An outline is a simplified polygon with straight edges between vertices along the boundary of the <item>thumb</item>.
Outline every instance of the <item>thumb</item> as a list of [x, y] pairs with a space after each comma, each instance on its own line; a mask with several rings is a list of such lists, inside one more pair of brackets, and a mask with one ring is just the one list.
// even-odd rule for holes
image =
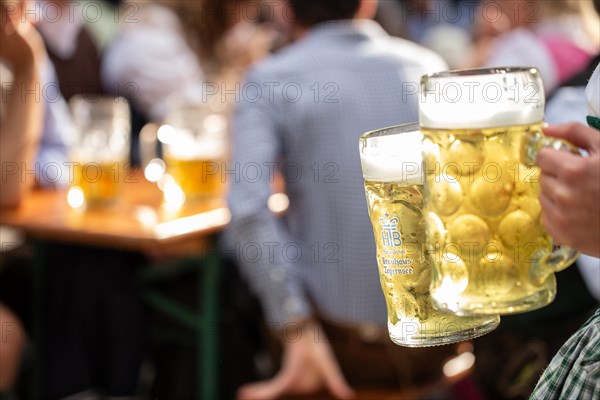
[[270, 400], [279, 398], [287, 390], [290, 383], [285, 380], [287, 378], [283, 375], [279, 374], [272, 379], [265, 381], [256, 382], [244, 385], [239, 389], [236, 396], [238, 400]]

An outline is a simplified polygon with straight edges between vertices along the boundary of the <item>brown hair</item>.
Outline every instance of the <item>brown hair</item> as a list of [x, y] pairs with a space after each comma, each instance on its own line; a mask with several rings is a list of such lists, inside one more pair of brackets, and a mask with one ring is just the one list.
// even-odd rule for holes
[[191, 48], [197, 53], [202, 61], [210, 63], [219, 64], [218, 53], [218, 46], [219, 42], [224, 36], [226, 32], [231, 26], [229, 18], [235, 10], [235, 7], [239, 7], [248, 0], [159, 0], [159, 3], [169, 8], [176, 14], [180, 21], [185, 35]]
[[288, 0], [291, 7], [294, 13], [296, 23], [304, 27], [310, 27], [319, 23], [329, 21], [335, 20], [352, 19], [359, 8], [360, 4], [360, 0]]

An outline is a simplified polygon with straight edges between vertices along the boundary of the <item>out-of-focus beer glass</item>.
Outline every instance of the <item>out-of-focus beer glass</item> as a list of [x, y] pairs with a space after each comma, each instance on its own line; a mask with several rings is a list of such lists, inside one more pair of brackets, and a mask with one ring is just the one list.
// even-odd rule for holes
[[545, 99], [539, 72], [534, 68], [515, 67], [443, 72], [422, 77], [421, 87], [420, 123], [424, 138], [424, 157], [426, 165], [426, 191], [425, 210], [428, 248], [433, 267], [431, 294], [436, 308], [460, 315], [508, 314], [537, 309], [551, 302], [556, 294], [555, 272], [571, 265], [577, 253], [567, 247], [557, 248], [543, 227], [539, 200], [539, 169], [534, 163], [538, 148], [550, 146], [576, 152], [568, 143], [545, 137], [541, 133]]
[[71, 206], [77, 208], [83, 205], [105, 205], [115, 200], [118, 195], [119, 185], [125, 177], [128, 160], [130, 137], [130, 115], [128, 103], [124, 98], [75, 96], [70, 103], [75, 130], [74, 140], [70, 147], [70, 158], [73, 168], [73, 175], [71, 179], [71, 187], [68, 200]]
[[500, 319], [496, 316], [472, 317], [461, 317], [435, 310], [430, 301], [430, 285], [431, 269], [425, 250], [425, 223], [422, 212], [424, 197], [424, 180], [421, 155], [422, 139], [418, 124], [410, 124], [369, 132], [360, 137], [360, 154], [369, 213], [374, 232], [381, 285], [387, 304], [389, 333], [392, 340], [399, 345], [414, 347], [438, 345], [461, 341], [488, 333], [498, 325]]
[[166, 120], [166, 125], [162, 126], [158, 133], [158, 139], [162, 141], [167, 174], [173, 177], [177, 185], [181, 188], [187, 199], [214, 197], [222, 196], [225, 186], [223, 168], [227, 153], [227, 120], [223, 114], [215, 111], [206, 103], [176, 102], [172, 106]]

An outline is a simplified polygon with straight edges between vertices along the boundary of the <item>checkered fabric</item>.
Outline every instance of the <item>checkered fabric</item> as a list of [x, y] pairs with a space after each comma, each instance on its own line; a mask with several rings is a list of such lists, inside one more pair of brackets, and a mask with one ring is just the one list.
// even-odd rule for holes
[[542, 375], [530, 397], [531, 400], [571, 399], [584, 400], [595, 400], [600, 399], [600, 309], [598, 309], [593, 317], [586, 322], [560, 349]]

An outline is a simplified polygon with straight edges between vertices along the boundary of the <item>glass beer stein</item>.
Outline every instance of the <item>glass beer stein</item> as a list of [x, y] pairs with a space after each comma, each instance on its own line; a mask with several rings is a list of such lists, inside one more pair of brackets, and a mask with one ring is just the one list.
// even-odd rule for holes
[[164, 125], [158, 132], [158, 139], [162, 142], [164, 159], [166, 166], [166, 171], [183, 191], [187, 199], [219, 197], [224, 193], [225, 188], [223, 164], [226, 160], [228, 147], [227, 130], [227, 120], [223, 113], [215, 112], [206, 103], [198, 103], [179, 101], [172, 104]]
[[85, 205], [93, 206], [110, 204], [118, 197], [120, 184], [125, 178], [128, 163], [130, 136], [130, 114], [128, 102], [124, 98], [75, 96], [69, 101], [75, 129], [74, 141], [70, 145], [70, 160], [73, 167], [73, 174], [68, 199], [70, 205], [75, 209]]
[[556, 247], [543, 226], [539, 200], [539, 168], [534, 164], [537, 150], [547, 146], [577, 152], [576, 148], [564, 142], [546, 137], [541, 133], [545, 100], [542, 82], [538, 70], [527, 67], [514, 67], [442, 72], [422, 77], [421, 86], [420, 123], [424, 138], [423, 151], [426, 168], [426, 190], [424, 211], [427, 227], [427, 246], [433, 269], [431, 287], [432, 300], [438, 309], [452, 312], [458, 315], [507, 314], [529, 311], [549, 304], [555, 298], [556, 288], [554, 273], [569, 266], [577, 256], [576, 252], [566, 247]]
[[360, 137], [360, 154], [369, 214], [374, 233], [377, 253], [377, 261], [382, 289], [386, 300], [388, 313], [388, 326], [390, 337], [397, 345], [413, 347], [439, 345], [461, 341], [479, 336], [492, 331], [499, 323], [499, 316], [463, 317], [435, 310], [432, 305], [430, 295], [431, 268], [425, 250], [425, 222], [423, 217], [424, 187], [421, 150], [422, 138], [418, 124], [408, 124], [365, 133]]

